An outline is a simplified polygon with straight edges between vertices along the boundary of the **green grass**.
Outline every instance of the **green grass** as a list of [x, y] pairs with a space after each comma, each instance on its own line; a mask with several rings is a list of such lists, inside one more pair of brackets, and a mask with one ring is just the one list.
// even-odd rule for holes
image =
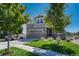
[[57, 41], [52, 39], [51, 41], [50, 39], [46, 41], [42, 40], [37, 40], [30, 42], [29, 42], [24, 45], [34, 46], [32, 47], [37, 47], [45, 49], [54, 51], [66, 54], [70, 55], [79, 56], [79, 45], [75, 44], [70, 42], [64, 41], [61, 40], [59, 45], [58, 46]]
[[[8, 56], [39, 56], [37, 54], [30, 52], [27, 51], [19, 48], [13, 47], [9, 49], [11, 50], [9, 51], [13, 51], [15, 52], [7, 55]], [[0, 53], [5, 53], [5, 50], [0, 50]]]

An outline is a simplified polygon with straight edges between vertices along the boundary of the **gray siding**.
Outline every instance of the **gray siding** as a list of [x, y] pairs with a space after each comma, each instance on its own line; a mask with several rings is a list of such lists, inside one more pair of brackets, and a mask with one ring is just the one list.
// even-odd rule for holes
[[47, 30], [46, 32], [47, 29], [45, 25], [40, 25], [28, 24], [27, 27], [27, 37], [45, 37], [46, 35], [46, 34]]

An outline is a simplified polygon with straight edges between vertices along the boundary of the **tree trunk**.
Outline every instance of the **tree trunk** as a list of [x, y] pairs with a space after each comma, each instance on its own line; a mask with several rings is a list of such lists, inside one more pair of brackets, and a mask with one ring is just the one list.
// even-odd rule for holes
[[7, 46], [7, 53], [11, 52], [10, 51], [10, 32], [8, 30], [8, 37], [7, 41], [8, 39]]
[[60, 33], [57, 33], [57, 45], [59, 45], [60, 41]]

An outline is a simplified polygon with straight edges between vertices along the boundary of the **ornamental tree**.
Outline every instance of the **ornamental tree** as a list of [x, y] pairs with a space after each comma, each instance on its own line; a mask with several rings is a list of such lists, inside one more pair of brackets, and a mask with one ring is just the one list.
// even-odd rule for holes
[[49, 10], [47, 12], [47, 16], [45, 18], [46, 24], [52, 28], [55, 34], [56, 33], [58, 37], [59, 35], [59, 34], [64, 32], [65, 31], [65, 27], [70, 24], [70, 16], [66, 15], [64, 14], [66, 13], [64, 13], [67, 5], [64, 3], [52, 3], [51, 5], [50, 3]]
[[8, 53], [9, 51], [9, 42], [10, 34], [12, 33], [16, 33], [18, 31], [22, 24], [27, 23], [28, 19], [28, 14], [24, 14], [24, 12], [27, 8], [22, 4], [16, 3], [17, 4], [11, 3], [4, 3], [6, 4], [3, 3], [1, 4], [0, 5], [0, 30], [2, 31], [6, 31], [8, 36]]

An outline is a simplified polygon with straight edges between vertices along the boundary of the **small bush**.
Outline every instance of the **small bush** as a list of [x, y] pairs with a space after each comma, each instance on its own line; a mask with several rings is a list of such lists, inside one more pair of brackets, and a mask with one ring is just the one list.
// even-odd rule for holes
[[71, 42], [71, 40], [66, 40], [67, 42]]

